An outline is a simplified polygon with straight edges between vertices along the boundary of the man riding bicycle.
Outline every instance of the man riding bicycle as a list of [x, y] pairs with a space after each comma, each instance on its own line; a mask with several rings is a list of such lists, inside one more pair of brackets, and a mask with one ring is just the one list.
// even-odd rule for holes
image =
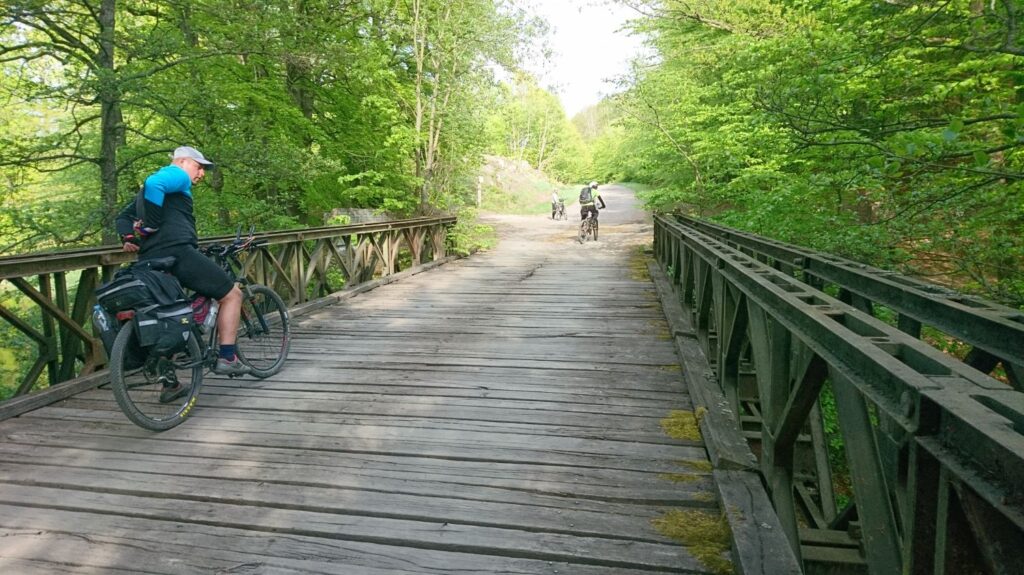
[[594, 202], [600, 202], [600, 209], [605, 209], [606, 205], [601, 195], [597, 192], [598, 184], [596, 181], [592, 181], [582, 189], [579, 195], [579, 201], [581, 213], [581, 220], [585, 220], [589, 213], [594, 220], [598, 220], [598, 209]]
[[[142, 190], [144, 202], [144, 221], [138, 217], [135, 198], [116, 217], [116, 227], [125, 252], [138, 252], [139, 262], [172, 256], [175, 262], [168, 271], [178, 279], [183, 286], [219, 302], [219, 313], [217, 317], [219, 357], [213, 369], [215, 373], [234, 376], [249, 373], [249, 369], [236, 355], [236, 334], [239, 325], [242, 300], [242, 291], [217, 264], [199, 252], [193, 207], [192, 187], [199, 182], [213, 165], [195, 148], [183, 146], [174, 150], [171, 163], [147, 177]], [[168, 402], [188, 393], [188, 387], [174, 381], [166, 381], [159, 401]]]

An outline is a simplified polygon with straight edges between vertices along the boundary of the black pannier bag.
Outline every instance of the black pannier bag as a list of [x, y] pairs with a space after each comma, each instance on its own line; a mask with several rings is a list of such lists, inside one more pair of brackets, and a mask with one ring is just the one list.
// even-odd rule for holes
[[153, 304], [153, 298], [147, 285], [140, 279], [130, 272], [129, 269], [119, 271], [111, 281], [100, 286], [96, 291], [97, 303], [111, 314]]
[[188, 301], [181, 301], [168, 305], [162, 305], [156, 304], [137, 310], [133, 318], [140, 347], [149, 351], [150, 356], [162, 356], [166, 357], [184, 351], [192, 334], [192, 327], [194, 323], [193, 309]]
[[152, 270], [148, 262], [140, 262], [130, 267], [118, 271], [112, 281], [102, 285], [96, 291], [97, 302], [111, 314], [130, 309], [136, 310], [156, 304], [168, 305], [186, 298], [177, 279], [168, 273]]

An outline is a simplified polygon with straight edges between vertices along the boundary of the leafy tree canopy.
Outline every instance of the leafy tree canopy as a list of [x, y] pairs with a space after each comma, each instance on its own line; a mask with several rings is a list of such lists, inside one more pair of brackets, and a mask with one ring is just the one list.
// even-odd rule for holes
[[963, 0], [937, 3], [915, 0], [894, 2], [818, 0], [621, 0], [638, 11], [634, 27], [649, 35], [654, 58], [636, 62], [613, 101], [614, 117], [594, 140], [593, 158], [604, 175], [652, 184], [647, 200], [658, 210], [682, 209], [762, 234], [922, 275], [1018, 305], [1024, 304], [1024, 37], [1024, 7], [1019, 2]]
[[481, 132], [497, 93], [491, 68], [515, 69], [517, 54], [545, 29], [507, 0], [340, 0], [264, 0], [247, 2], [136, 0], [14, 0], [0, 6], [0, 183], [0, 254], [113, 241], [111, 219], [149, 173], [167, 163], [171, 149], [181, 144], [195, 145], [220, 167], [208, 175], [196, 205], [200, 229], [205, 233], [230, 229], [240, 221], [267, 229], [320, 223], [323, 213], [337, 207], [379, 208], [405, 215], [434, 205], [457, 206], [470, 192], [469, 180], [488, 144]]

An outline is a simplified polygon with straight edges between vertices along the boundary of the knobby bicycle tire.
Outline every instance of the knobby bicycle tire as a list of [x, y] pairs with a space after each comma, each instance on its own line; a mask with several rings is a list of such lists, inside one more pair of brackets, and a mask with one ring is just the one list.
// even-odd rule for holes
[[236, 345], [239, 359], [249, 367], [253, 376], [259, 378], [269, 377], [279, 372], [283, 367], [290, 349], [290, 319], [286, 305], [281, 297], [271, 288], [258, 284], [250, 284], [243, 292], [243, 301]]
[[[150, 407], [143, 409], [138, 388], [148, 386], [127, 381], [129, 377], [138, 376], [146, 367], [132, 369], [127, 366], [129, 359], [129, 345], [133, 345], [134, 323], [130, 321], [121, 326], [111, 350], [110, 365], [111, 388], [118, 406], [128, 419], [138, 426], [153, 431], [165, 431], [182, 423], [190, 414], [195, 404], [202, 382], [204, 368], [201, 349], [194, 332], [187, 342], [185, 351], [177, 355], [177, 360], [173, 363], [182, 365], [174, 371], [187, 377], [190, 389], [184, 397], [176, 399], [173, 404], [153, 404], [152, 397], [147, 403]], [[162, 412], [157, 416], [153, 415], [158, 408]], [[157, 384], [151, 382], [148, 387], [155, 387]], [[152, 396], [155, 391], [147, 395]]]
[[589, 239], [597, 240], [597, 220], [589, 217], [581, 221], [578, 239], [579, 243], [585, 243]]

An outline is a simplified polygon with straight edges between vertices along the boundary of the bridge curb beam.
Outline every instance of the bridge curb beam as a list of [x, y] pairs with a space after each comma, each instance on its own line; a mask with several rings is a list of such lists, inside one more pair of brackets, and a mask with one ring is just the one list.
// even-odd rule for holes
[[679, 295], [673, 288], [668, 277], [655, 261], [648, 264], [652, 280], [658, 292], [679, 355], [683, 380], [690, 392], [702, 435], [712, 463], [714, 480], [722, 510], [729, 524], [732, 540], [732, 559], [737, 572], [742, 575], [794, 575], [802, 573], [799, 560], [793, 552], [758, 473], [758, 464], [746, 441], [728, 402], [713, 380], [714, 374], [694, 334], [694, 329], [679, 302]]

